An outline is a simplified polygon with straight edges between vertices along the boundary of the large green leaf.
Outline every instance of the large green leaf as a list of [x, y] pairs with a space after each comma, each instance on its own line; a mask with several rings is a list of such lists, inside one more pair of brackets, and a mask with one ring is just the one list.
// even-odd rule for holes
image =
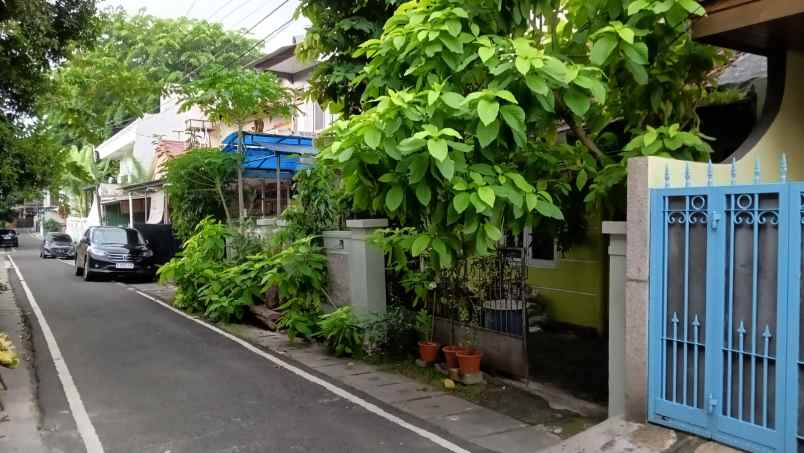
[[460, 21], [456, 20], [448, 20], [445, 25], [446, 25], [448, 32], [454, 37], [456, 37], [461, 33], [462, 29], [462, 25]]
[[440, 162], [446, 160], [448, 153], [448, 144], [446, 140], [442, 139], [429, 139], [427, 143], [428, 150], [431, 156]]
[[477, 195], [484, 203], [490, 207], [494, 206], [496, 196], [492, 188], [487, 186], [483, 186], [478, 189]]
[[509, 172], [504, 175], [509, 178], [513, 181], [515, 186], [524, 192], [529, 192], [527, 193], [535, 192], [535, 188], [530, 184], [526, 180], [521, 174]]
[[415, 193], [420, 203], [425, 206], [429, 205], [431, 198], [431, 190], [428, 184], [424, 183], [419, 183], [416, 187]]
[[527, 76], [525, 80], [528, 87], [531, 91], [537, 94], [542, 95], [546, 95], [549, 89], [547, 84], [544, 79], [540, 75], [532, 74]]
[[478, 103], [477, 111], [480, 119], [483, 124], [487, 126], [493, 123], [496, 119], [499, 113], [500, 106], [499, 102], [495, 101], [491, 101], [486, 99], [481, 99]]
[[603, 65], [617, 45], [618, 41], [614, 35], [608, 33], [602, 35], [593, 45], [591, 50], [590, 59], [591, 63], [598, 66]]
[[536, 211], [540, 213], [541, 215], [563, 221], [564, 217], [559, 208], [553, 204], [541, 199], [539, 199], [535, 207]]
[[638, 65], [647, 65], [649, 61], [648, 48], [646, 44], [641, 42], [633, 44], [623, 43], [622, 50], [627, 59]]
[[478, 56], [480, 57], [481, 61], [485, 63], [486, 62], [493, 57], [495, 52], [493, 48], [491, 47], [479, 47], [478, 50]]
[[441, 95], [441, 97], [445, 104], [454, 109], [460, 109], [463, 105], [465, 98], [461, 94], [453, 92], [446, 92]]
[[484, 226], [484, 230], [487, 236], [491, 241], [496, 242], [503, 238], [502, 232], [494, 225], [490, 223], [486, 223]]
[[485, 147], [492, 143], [499, 135], [500, 122], [496, 120], [489, 125], [485, 125], [481, 122], [478, 123], [476, 134], [481, 147]]
[[526, 115], [524, 110], [517, 105], [506, 105], [501, 108], [501, 114], [504, 120], [512, 130], [525, 132], [525, 121]]
[[367, 145], [373, 149], [377, 149], [380, 144], [382, 139], [382, 135], [380, 130], [374, 127], [370, 127], [365, 131], [364, 136], [364, 140]]
[[397, 210], [401, 204], [404, 197], [404, 190], [402, 186], [398, 185], [394, 185], [386, 194], [385, 201], [386, 206], [388, 210], [392, 212]]
[[695, 14], [696, 15], [701, 16], [705, 14], [705, 10], [697, 1], [693, 0], [678, 0], [678, 4], [680, 4], [685, 10], [691, 14]]
[[397, 145], [398, 150], [404, 154], [407, 154], [416, 150], [420, 149], [426, 145], [426, 141], [420, 138], [413, 137], [409, 137], [399, 142], [398, 147]]
[[565, 102], [572, 112], [579, 116], [585, 115], [591, 105], [589, 96], [574, 88], [570, 88], [565, 92], [564, 97]]
[[430, 161], [429, 154], [422, 153], [413, 158], [409, 167], [410, 175], [409, 180], [411, 184], [416, 184], [420, 182], [424, 177], [426, 173], [429, 166]]
[[515, 60], [515, 66], [518, 71], [523, 75], [527, 75], [530, 69], [531, 65], [529, 60], [518, 56]]
[[634, 62], [629, 60], [625, 62], [626, 68], [632, 75], [637, 83], [644, 85], [648, 83], [648, 74], [644, 67], [634, 63]]
[[470, 202], [470, 196], [467, 192], [462, 192], [454, 197], [453, 202], [453, 206], [456, 212], [460, 214], [464, 212], [467, 209]]
[[430, 244], [431, 240], [431, 236], [424, 234], [419, 234], [416, 238], [411, 246], [411, 252], [412, 256], [417, 257], [421, 255], [427, 248]]
[[435, 162], [439, 171], [448, 181], [452, 180], [454, 175], [455, 165], [455, 161], [448, 158], [444, 160]]

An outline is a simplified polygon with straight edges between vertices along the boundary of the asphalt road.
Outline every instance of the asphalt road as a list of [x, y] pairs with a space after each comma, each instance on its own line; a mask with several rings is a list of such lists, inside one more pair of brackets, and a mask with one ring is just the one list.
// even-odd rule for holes
[[[73, 267], [56, 260], [38, 259], [38, 240], [24, 235], [20, 249], [11, 253], [52, 331], [91, 422], [105, 452], [421, 452], [448, 451], [434, 442], [328, 391], [272, 363], [228, 339], [145, 298], [115, 281], [85, 282], [73, 275]], [[39, 323], [31, 313], [39, 400], [45, 442], [55, 452], [84, 452], [85, 448]], [[20, 304], [27, 312], [31, 308], [18, 278], [12, 273], [11, 281]], [[415, 419], [410, 419], [377, 402], [371, 402], [438, 436], [449, 437]]]

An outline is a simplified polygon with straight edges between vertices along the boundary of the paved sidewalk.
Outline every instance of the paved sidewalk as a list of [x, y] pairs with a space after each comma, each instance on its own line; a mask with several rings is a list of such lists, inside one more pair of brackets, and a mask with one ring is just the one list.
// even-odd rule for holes
[[613, 417], [556, 445], [544, 450], [544, 453], [597, 453], [601, 452], [612, 453], [626, 452], [631, 453], [739, 453], [737, 450], [691, 435], [654, 425], [626, 421], [619, 417]]
[[21, 359], [19, 368], [11, 370], [0, 367], [0, 375], [8, 388], [4, 392], [0, 383], [0, 399], [5, 410], [0, 410], [0, 452], [38, 453], [46, 451], [39, 432], [39, 414], [36, 398], [35, 380], [31, 364], [31, 352], [28, 347], [28, 332], [23, 322], [20, 309], [16, 304], [12, 290], [9, 285], [8, 272], [14, 271], [7, 268], [8, 262], [4, 253], [0, 253], [0, 330], [8, 334]]

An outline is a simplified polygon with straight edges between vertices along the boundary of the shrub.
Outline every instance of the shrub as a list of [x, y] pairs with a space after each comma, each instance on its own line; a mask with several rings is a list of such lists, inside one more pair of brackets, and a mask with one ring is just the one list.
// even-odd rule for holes
[[284, 302], [279, 308], [283, 315], [279, 323], [280, 328], [288, 328], [288, 336], [292, 341], [296, 336], [301, 335], [309, 339], [315, 335], [315, 329], [321, 309], [321, 304], [326, 295], [327, 260], [321, 248], [312, 244], [313, 237], [308, 237], [294, 242], [271, 258], [272, 266], [264, 275], [262, 279], [262, 288], [267, 289], [273, 287], [277, 287], [280, 300]]
[[231, 216], [228, 210], [229, 196], [227, 188], [235, 180], [238, 164], [238, 157], [233, 153], [224, 153], [217, 149], [194, 149], [167, 162], [166, 183], [166, 190], [171, 201], [171, 213], [172, 225], [177, 237], [183, 240], [187, 239], [198, 230], [196, 226], [204, 219], [210, 217], [228, 221]]
[[0, 333], [0, 366], [8, 368], [16, 368], [19, 364], [19, 358], [14, 348], [14, 347], [7, 334], [3, 333]]
[[207, 311], [200, 293], [226, 270], [225, 262], [226, 240], [231, 234], [228, 227], [211, 218], [205, 218], [197, 225], [192, 236], [183, 245], [183, 249], [170, 261], [159, 269], [158, 274], [161, 282], [173, 282], [178, 286], [174, 305], [189, 312], [202, 314]]
[[400, 306], [391, 306], [383, 315], [374, 315], [364, 322], [364, 350], [370, 356], [384, 356], [391, 359], [400, 358], [407, 355], [416, 348], [417, 334], [415, 330], [415, 313], [410, 309]]
[[357, 318], [352, 311], [351, 305], [345, 305], [328, 314], [322, 316], [318, 324], [319, 330], [319, 335], [324, 341], [329, 351], [337, 356], [351, 355], [355, 354], [361, 350], [363, 338], [363, 330]]
[[48, 218], [44, 222], [44, 228], [45, 232], [58, 232], [62, 231], [64, 225], [53, 219]]

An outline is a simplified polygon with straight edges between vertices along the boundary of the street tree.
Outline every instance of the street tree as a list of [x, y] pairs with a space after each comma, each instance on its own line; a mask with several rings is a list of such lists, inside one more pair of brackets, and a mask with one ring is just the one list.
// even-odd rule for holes
[[80, 49], [93, 39], [95, 32], [95, 0], [7, 0], [0, 3], [0, 27], [3, 31], [0, 35], [0, 207], [6, 206], [51, 185], [63, 155], [58, 149], [53, 149], [44, 129], [31, 126], [37, 103], [42, 94], [48, 91], [48, 75], [53, 67], [62, 64], [76, 49]]
[[243, 190], [243, 176], [242, 165], [245, 154], [243, 135], [245, 125], [250, 120], [266, 118], [289, 118], [296, 109], [295, 104], [296, 96], [292, 90], [282, 86], [276, 75], [269, 72], [260, 72], [250, 68], [220, 66], [209, 69], [198, 79], [187, 84], [180, 88], [182, 100], [182, 111], [197, 105], [211, 119], [222, 123], [236, 126], [239, 163], [237, 167], [237, 185], [239, 218], [241, 222], [245, 219], [245, 206]]
[[[111, 177], [116, 175], [119, 169], [119, 162], [112, 160], [96, 160], [94, 147], [87, 145], [80, 148], [76, 146], [69, 147], [65, 162], [65, 166], [57, 185], [70, 196], [74, 202], [71, 207], [75, 209], [78, 216], [83, 217], [88, 215], [87, 208], [89, 201], [86, 190], [89, 186], [93, 188], [94, 195], [98, 201], [100, 196], [99, 189], [100, 184], [106, 181]], [[97, 206], [98, 219], [102, 217], [100, 202]]]
[[318, 62], [310, 76], [308, 94], [322, 106], [332, 112], [348, 116], [358, 113], [362, 110], [361, 100], [365, 83], [352, 83], [360, 73], [368, 60], [365, 55], [353, 55], [362, 43], [369, 39], [377, 38], [381, 35], [384, 24], [393, 14], [401, 0], [367, 0], [356, 2], [352, 0], [301, 0], [296, 12], [297, 17], [303, 16], [311, 22], [311, 26], [306, 30], [304, 40], [297, 49], [297, 54], [302, 60]]
[[258, 55], [252, 40], [234, 31], [223, 30], [223, 25], [181, 17], [165, 19], [143, 14], [129, 15], [122, 11], [113, 11], [103, 14], [99, 24], [100, 32], [91, 49], [78, 51], [52, 74], [54, 88], [44, 99], [40, 106], [40, 112], [60, 133], [62, 141], [69, 145], [98, 144], [134, 119], [159, 108], [161, 95], [172, 85], [193, 80], [200, 75], [200, 68], [218, 64], [235, 64], [249, 61]]
[[[624, 179], [624, 160], [632, 155], [656, 155], [705, 160], [710, 149], [699, 132], [694, 106], [706, 94], [707, 75], [717, 61], [717, 51], [690, 40], [687, 17], [704, 13], [694, 0], [515, 0], [504, 2], [485, 0], [423, 0], [404, 3], [386, 23], [381, 37], [363, 42], [356, 54], [370, 60], [354, 83], [364, 83], [363, 112], [333, 125], [323, 156], [340, 164], [347, 193], [352, 193], [354, 208], [383, 215], [400, 225], [414, 227], [416, 234], [405, 243], [413, 257], [427, 253], [436, 267], [450, 265], [457, 259], [488, 252], [508, 232], [561, 222], [572, 198], [600, 199]], [[564, 124], [572, 131], [568, 141], [558, 139], [557, 130]]]
[[237, 156], [231, 153], [223, 153], [217, 149], [194, 149], [167, 162], [165, 189], [171, 201], [171, 217], [174, 230], [179, 238], [188, 239], [195, 230], [197, 224], [204, 218], [211, 217], [218, 219], [225, 219], [228, 223], [231, 217], [228, 206], [227, 189], [236, 179], [238, 160]]

